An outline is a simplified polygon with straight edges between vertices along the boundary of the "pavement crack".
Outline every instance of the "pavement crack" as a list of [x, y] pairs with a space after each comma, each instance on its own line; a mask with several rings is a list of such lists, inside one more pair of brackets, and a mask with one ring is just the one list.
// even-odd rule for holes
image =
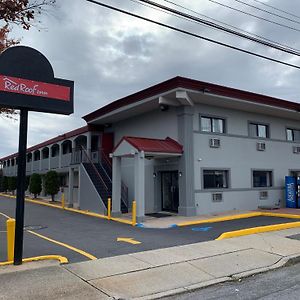
[[104, 294], [109, 297], [113, 297], [106, 292], [97, 287], [92, 284], [87, 280], [86, 280], [77, 274], [68, 269], [63, 267], [64, 266], [60, 266], [64, 269], [84, 282], [86, 283], [93, 288], [98, 291]]

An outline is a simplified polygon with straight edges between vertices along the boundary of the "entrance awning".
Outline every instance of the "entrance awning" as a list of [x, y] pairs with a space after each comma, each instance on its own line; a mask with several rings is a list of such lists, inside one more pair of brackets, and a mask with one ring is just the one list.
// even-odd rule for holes
[[165, 139], [156, 139], [140, 137], [134, 137], [124, 136], [121, 140], [117, 145], [113, 151], [113, 156], [129, 157], [134, 155], [139, 152], [144, 152], [146, 158], [157, 157], [162, 157], [181, 156], [183, 152], [183, 146], [175, 140], [168, 137]]

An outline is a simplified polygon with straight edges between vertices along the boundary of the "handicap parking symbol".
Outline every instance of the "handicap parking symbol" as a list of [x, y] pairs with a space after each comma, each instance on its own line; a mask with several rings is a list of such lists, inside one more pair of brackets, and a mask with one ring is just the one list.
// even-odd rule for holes
[[205, 232], [213, 228], [211, 227], [194, 227], [193, 226], [192, 231]]

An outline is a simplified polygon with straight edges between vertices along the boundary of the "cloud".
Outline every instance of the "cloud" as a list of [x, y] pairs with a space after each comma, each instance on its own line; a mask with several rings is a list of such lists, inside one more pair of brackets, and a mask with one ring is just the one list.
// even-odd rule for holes
[[[27, 32], [16, 29], [13, 36], [23, 36], [22, 44], [33, 47], [44, 53], [54, 67], [55, 76], [75, 80], [75, 113], [71, 117], [34, 113], [30, 113], [29, 126], [28, 145], [32, 145], [65, 132], [84, 125], [82, 116], [112, 101], [177, 75], [234, 87], [299, 102], [300, 84], [299, 70], [287, 67], [244, 54], [198, 39], [175, 32], [92, 4], [81, 0], [58, 1], [58, 6], [41, 17], [42, 27], [46, 28], [39, 31], [33, 28]], [[206, 0], [178, 0], [177, 3], [219, 20], [268, 38], [300, 49], [300, 41], [297, 32], [255, 19], [221, 7]], [[300, 64], [299, 59], [229, 35], [194, 23], [185, 21], [127, 0], [104, 0], [106, 4], [114, 5], [165, 23], [214, 39], [295, 64]], [[2, 140], [7, 142], [1, 144], [0, 156], [17, 151], [18, 133], [17, 122], [0, 119], [0, 130]], [[288, 11], [300, 11], [300, 4], [289, 1], [269, 0], [267, 3]], [[272, 19], [273, 17], [248, 8], [247, 11]], [[166, 1], [156, 1], [166, 5]], [[292, 23], [293, 27], [300, 27]]]

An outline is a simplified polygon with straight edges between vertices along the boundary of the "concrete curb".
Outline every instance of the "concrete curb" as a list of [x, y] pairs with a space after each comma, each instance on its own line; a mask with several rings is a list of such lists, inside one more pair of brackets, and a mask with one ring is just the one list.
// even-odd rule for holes
[[279, 261], [272, 265], [267, 267], [259, 268], [239, 273], [234, 274], [231, 276], [217, 278], [196, 284], [171, 290], [150, 295], [141, 297], [133, 298], [133, 300], [149, 300], [160, 299], [176, 295], [188, 293], [214, 285], [231, 281], [238, 280], [277, 269], [283, 267], [289, 266], [300, 262], [300, 253], [298, 254], [291, 255], [284, 257], [282, 257]]
[[[43, 256], [39, 256], [27, 258], [22, 259], [22, 261], [23, 263], [39, 261], [48, 260], [57, 260], [62, 266], [62, 264], [66, 264], [68, 263], [68, 259], [66, 257], [58, 255], [45, 255]], [[0, 267], [2, 266], [6, 266], [11, 265], [15, 262], [12, 261], [8, 261], [4, 262], [0, 262]]]
[[217, 238], [214, 240], [220, 240], [237, 237], [254, 234], [267, 232], [274, 231], [296, 228], [300, 227], [300, 222], [293, 222], [289, 223], [286, 223], [271, 225], [262, 226], [249, 228], [233, 231], [223, 233]]
[[161, 299], [163, 298], [172, 296], [186, 293], [203, 288], [217, 284], [225, 282], [232, 281], [233, 280], [229, 277], [220, 277], [222, 278], [218, 278], [199, 283], [184, 287], [171, 290], [150, 295], [141, 297], [133, 298], [133, 300], [146, 300]]

